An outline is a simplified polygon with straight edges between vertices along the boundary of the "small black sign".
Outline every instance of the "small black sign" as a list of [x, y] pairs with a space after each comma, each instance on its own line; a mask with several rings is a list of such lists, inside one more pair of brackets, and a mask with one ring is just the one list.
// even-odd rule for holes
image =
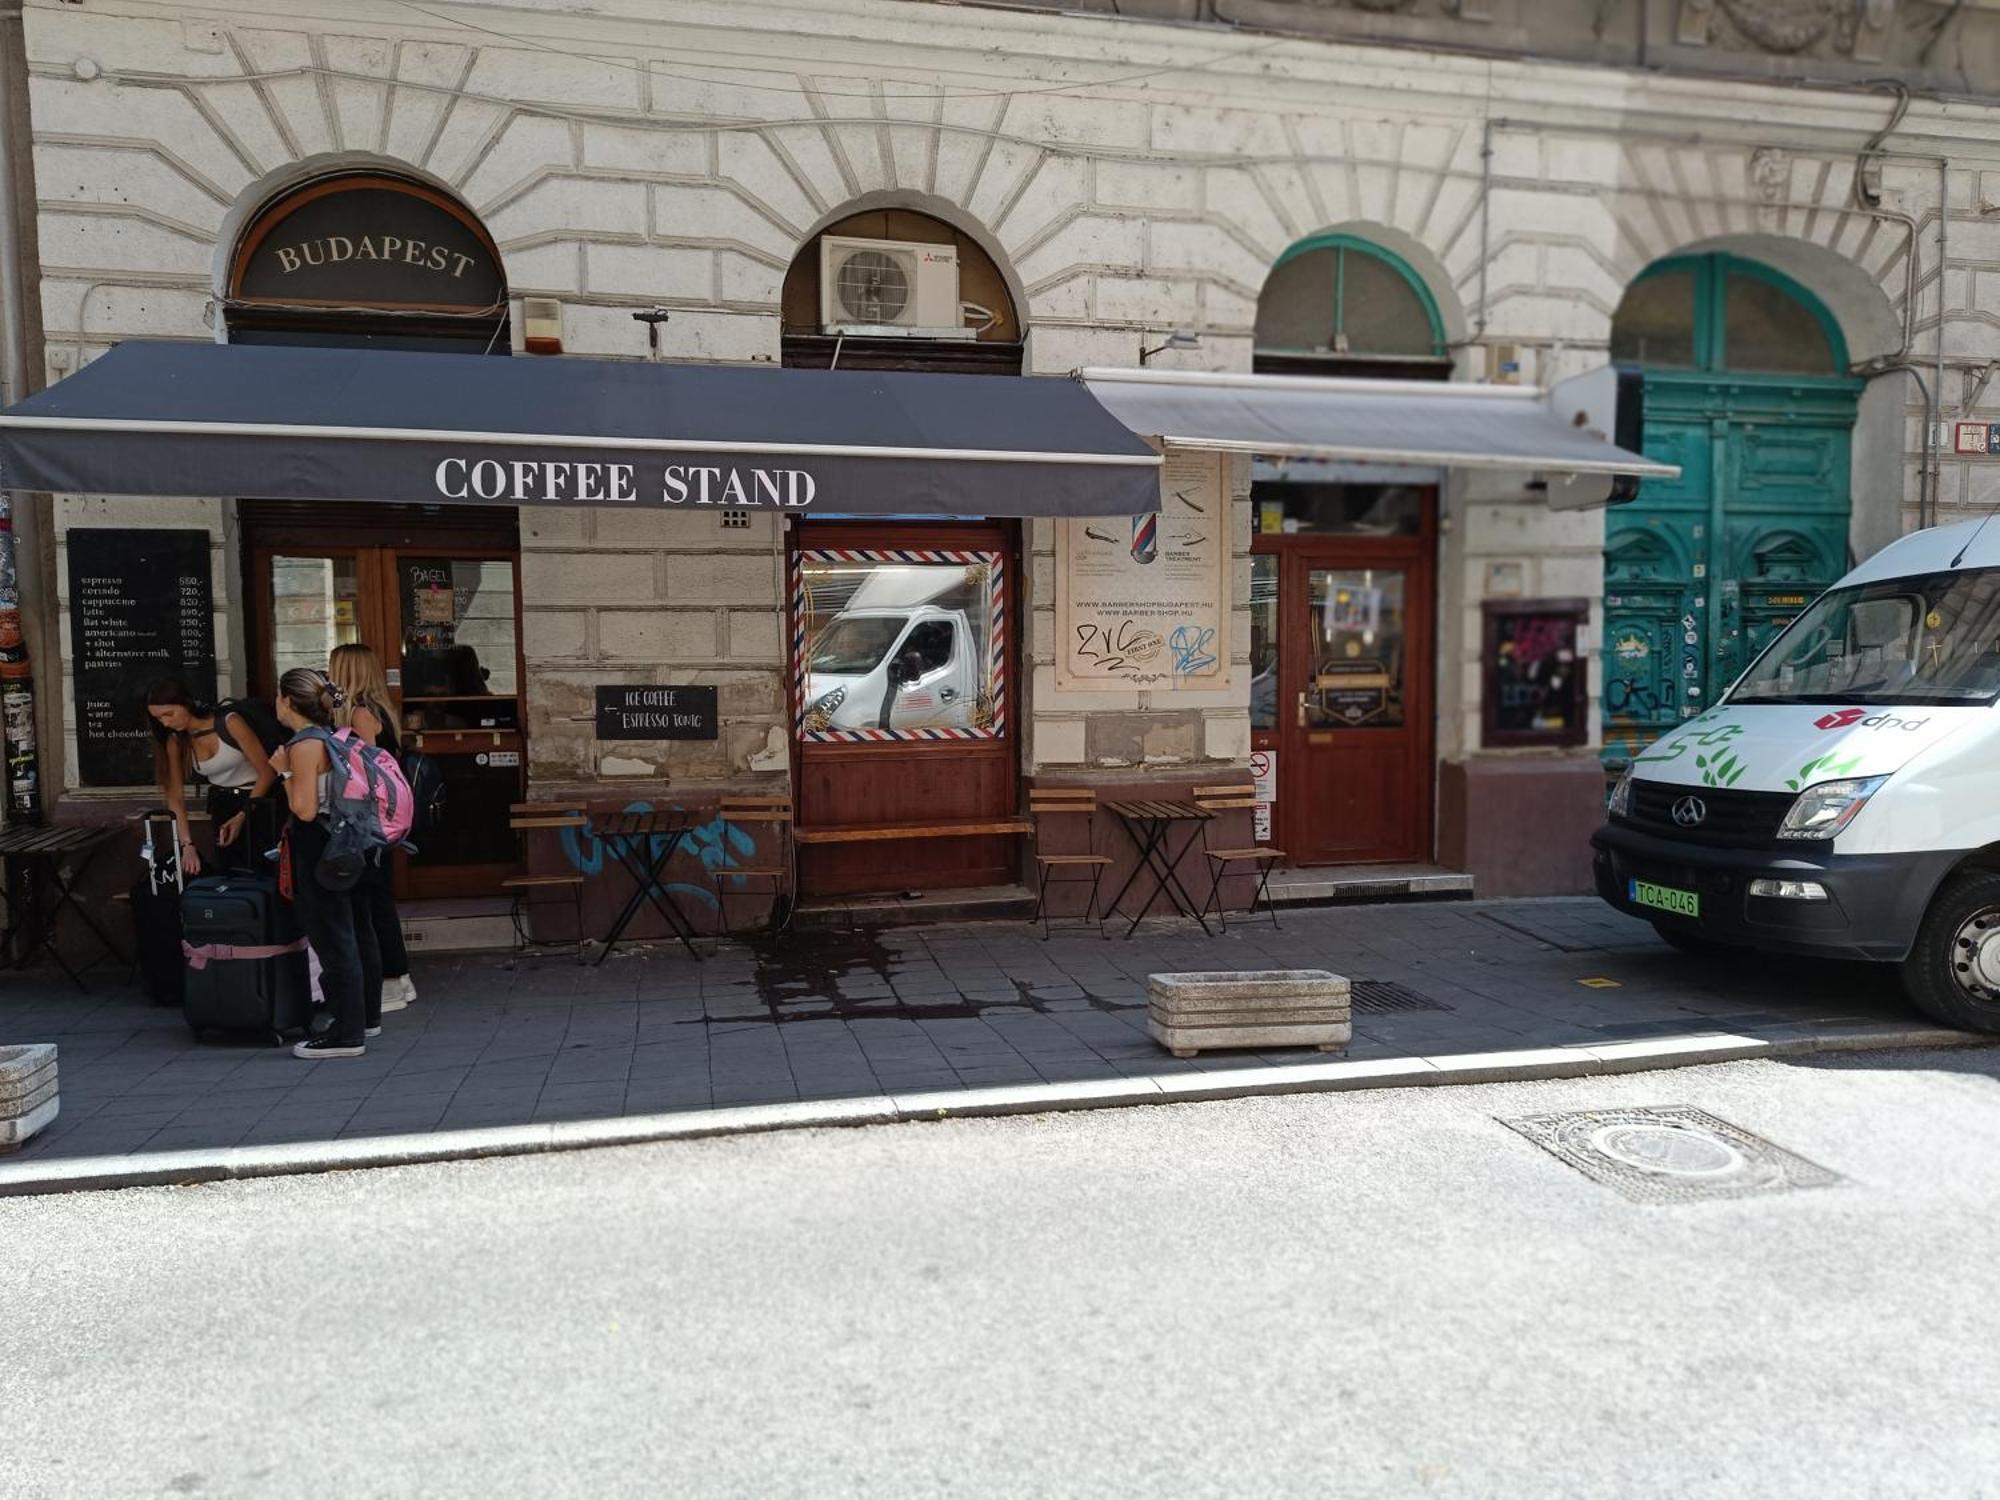
[[67, 543], [79, 779], [84, 786], [137, 786], [153, 781], [152, 741], [145, 708], [146, 690], [157, 677], [182, 677], [197, 697], [212, 697], [217, 683], [209, 533], [191, 529], [147, 530], [72, 528]]
[[713, 686], [620, 685], [596, 687], [596, 737], [600, 740], [713, 740], [719, 738], [717, 688]]

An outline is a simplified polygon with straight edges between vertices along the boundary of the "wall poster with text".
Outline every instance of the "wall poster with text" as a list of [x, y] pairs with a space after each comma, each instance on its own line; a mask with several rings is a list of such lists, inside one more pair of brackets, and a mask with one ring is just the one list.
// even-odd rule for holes
[[1227, 681], [1231, 512], [1222, 454], [1168, 449], [1162, 470], [1161, 510], [1153, 516], [1067, 518], [1058, 523], [1056, 571], [1057, 687], [1090, 689], [1213, 690]]

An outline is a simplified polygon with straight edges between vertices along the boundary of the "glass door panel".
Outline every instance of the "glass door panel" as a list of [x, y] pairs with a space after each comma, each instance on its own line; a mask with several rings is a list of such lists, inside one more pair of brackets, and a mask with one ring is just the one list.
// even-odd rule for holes
[[406, 700], [442, 700], [516, 696], [517, 688], [517, 618], [513, 560], [403, 556], [397, 558], [402, 694]]
[[356, 555], [328, 556], [276, 555], [270, 559], [271, 621], [273, 684], [287, 672], [302, 667], [325, 670], [333, 647], [361, 641], [360, 568]]
[[1405, 724], [1405, 574], [1398, 569], [1308, 569], [1307, 649], [1311, 667], [1302, 702], [1304, 726], [1310, 730], [1353, 729], [1400, 729]]

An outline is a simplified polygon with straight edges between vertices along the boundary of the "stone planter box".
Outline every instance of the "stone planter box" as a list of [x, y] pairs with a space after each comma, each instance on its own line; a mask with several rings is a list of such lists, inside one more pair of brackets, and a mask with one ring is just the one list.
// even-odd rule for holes
[[57, 1047], [51, 1044], [0, 1047], [0, 1154], [18, 1148], [55, 1119], [58, 1111]]
[[1156, 974], [1149, 981], [1148, 1029], [1153, 1038], [1177, 1057], [1186, 1058], [1209, 1049], [1307, 1047], [1329, 1052], [1344, 1047], [1352, 1037], [1349, 980], [1324, 970], [1270, 970]]

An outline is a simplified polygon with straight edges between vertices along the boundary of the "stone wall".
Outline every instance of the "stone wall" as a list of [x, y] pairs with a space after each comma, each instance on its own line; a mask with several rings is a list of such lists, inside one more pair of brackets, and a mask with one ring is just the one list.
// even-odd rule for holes
[[[782, 538], [774, 515], [753, 513], [750, 528], [723, 530], [718, 515], [580, 508], [522, 513], [522, 630], [528, 673], [530, 779], [539, 794], [576, 790], [585, 783], [624, 782], [635, 793], [655, 791], [666, 783], [715, 783], [753, 770], [785, 771]], [[594, 687], [635, 683], [717, 685], [721, 738], [716, 741], [598, 741], [594, 734]]]

